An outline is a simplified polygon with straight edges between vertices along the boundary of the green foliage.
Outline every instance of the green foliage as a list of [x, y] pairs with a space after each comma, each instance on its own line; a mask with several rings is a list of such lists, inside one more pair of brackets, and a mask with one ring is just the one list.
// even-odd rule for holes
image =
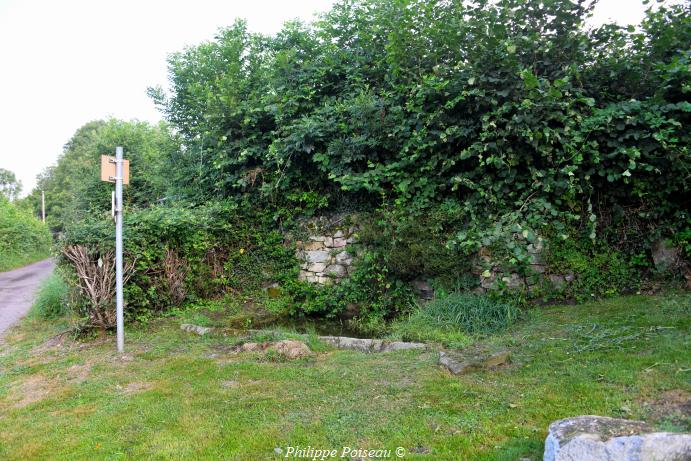
[[50, 232], [45, 225], [28, 211], [17, 207], [4, 197], [0, 196], [0, 271], [8, 270], [44, 258], [48, 256], [52, 240]]
[[691, 220], [689, 220], [686, 227], [682, 230], [675, 234], [672, 242], [682, 250], [683, 254], [687, 260], [691, 260]]
[[419, 315], [431, 322], [435, 322], [441, 325], [445, 324], [459, 328], [469, 333], [486, 333], [498, 331], [506, 328], [515, 322], [518, 317], [519, 311], [512, 303], [495, 300], [487, 296], [462, 293], [452, 293], [446, 297], [431, 301], [418, 311]]
[[13, 172], [3, 168], [0, 168], [0, 195], [11, 201], [16, 200], [19, 196], [22, 190], [22, 186], [21, 182], [17, 180], [15, 175]]
[[392, 318], [401, 313], [409, 310], [412, 305], [414, 299], [412, 291], [408, 285], [392, 275], [387, 267], [372, 253], [366, 252], [358, 262], [353, 273], [336, 285], [321, 286], [299, 281], [289, 281], [286, 290], [291, 300], [291, 315], [316, 315], [332, 318], [343, 313], [349, 308], [356, 310], [360, 319], [360, 325], [356, 321], [355, 326], [363, 330], [363, 319], [374, 324], [378, 321]]
[[580, 220], [595, 232], [600, 215], [612, 207], [638, 208], [660, 227], [678, 225], [675, 213], [687, 203], [683, 193], [689, 179], [688, 90], [688, 38], [691, 34], [688, 4], [651, 10], [639, 31], [609, 24], [590, 31], [581, 27], [593, 6], [566, 0], [545, 2], [518, 0], [480, 1], [471, 3], [419, 0], [392, 2], [360, 0], [339, 2], [314, 25], [291, 23], [273, 37], [251, 34], [242, 21], [219, 33], [214, 40], [173, 55], [169, 61], [172, 95], [155, 88], [150, 93], [179, 132], [187, 149], [176, 154], [177, 173], [185, 191], [195, 197], [251, 195], [276, 205], [292, 194], [315, 190], [332, 201], [337, 193], [356, 203], [377, 204], [382, 194], [392, 203], [420, 206], [452, 197], [464, 204], [468, 220], [456, 239], [461, 247], [487, 238], [506, 239], [496, 234], [496, 222], [505, 236], [517, 225], [536, 233], [544, 223]]
[[[607, 24], [595, 29], [583, 28], [594, 2], [519, 0], [452, 2], [441, 0], [340, 0], [314, 24], [289, 23], [273, 37], [250, 33], [242, 20], [219, 32], [213, 39], [169, 57], [170, 94], [157, 87], [149, 90], [171, 127], [114, 120], [91, 122], [74, 134], [57, 165], [46, 171], [30, 200], [36, 207], [39, 188], [47, 191], [49, 225], [64, 232], [64, 243], [86, 243], [98, 248], [112, 243], [112, 224], [108, 222], [111, 186], [98, 180], [98, 157], [122, 144], [131, 163], [132, 184], [126, 188], [126, 247], [137, 263], [126, 297], [139, 318], [192, 300], [233, 292], [257, 293], [267, 284], [279, 282], [283, 295], [269, 304], [298, 316], [336, 316], [356, 311], [353, 323], [362, 330], [382, 330], [385, 321], [410, 310], [413, 296], [408, 282], [420, 277], [430, 279], [444, 292], [461, 285], [472, 288], [468, 275], [479, 250], [487, 250], [505, 272], [529, 276], [535, 246], [550, 246], [547, 276], [574, 272], [575, 282], [558, 295], [583, 299], [634, 290], [651, 265], [648, 243], [661, 236], [671, 236], [688, 251], [689, 123], [689, 52], [691, 4], [651, 8], [639, 29]], [[297, 281], [298, 263], [283, 237], [301, 218], [345, 210], [366, 215], [360, 238], [368, 248], [347, 280], [326, 288]], [[502, 317], [479, 300], [451, 295], [440, 309], [460, 315], [455, 321], [464, 332], [494, 327], [474, 324], [483, 315], [498, 323]]]
[[577, 232], [573, 232], [572, 237], [564, 239], [552, 239], [546, 251], [546, 262], [551, 271], [556, 274], [572, 274], [576, 277], [573, 283], [565, 287], [565, 291], [560, 295], [570, 298], [574, 298], [579, 301], [586, 301], [593, 298], [608, 297], [624, 293], [629, 293], [637, 291], [640, 284], [641, 274], [640, 270], [645, 269], [647, 260], [642, 258], [640, 254], [630, 254], [628, 258], [622, 253], [600, 241], [594, 245], [588, 239]]
[[423, 209], [412, 206], [395, 205], [391, 206], [382, 206], [379, 212], [370, 214], [363, 219], [362, 229], [359, 235], [361, 242], [378, 255], [382, 265], [386, 266], [391, 276], [404, 281], [410, 281], [419, 277], [432, 278], [441, 286], [449, 288], [453, 287], [459, 276], [470, 270], [470, 260], [459, 248], [446, 245], [458, 226], [464, 225], [466, 216], [458, 202], [448, 199], [440, 205], [427, 207]]
[[[193, 208], [182, 206], [156, 206], [143, 210], [133, 210], [125, 214], [124, 229], [124, 245], [127, 252], [125, 260], [136, 260], [134, 273], [125, 293], [131, 314], [140, 314], [144, 310], [162, 311], [197, 297], [212, 297], [226, 292], [243, 290], [256, 291], [265, 283], [278, 282], [297, 277], [298, 265], [291, 248], [283, 246], [283, 236], [268, 225], [263, 216], [243, 214], [233, 203], [219, 202]], [[75, 224], [68, 228], [60, 243], [64, 245], [76, 243], [87, 244], [94, 248], [109, 248], [114, 245], [111, 221], [85, 221], [79, 225]], [[180, 278], [183, 290], [172, 291], [171, 281]]]
[[43, 282], [39, 290], [30, 314], [46, 319], [56, 318], [64, 315], [68, 312], [69, 294], [69, 288], [59, 272], [54, 272], [50, 277]]
[[127, 208], [139, 208], [149, 206], [166, 197], [171, 185], [166, 170], [173, 168], [173, 154], [179, 146], [164, 123], [154, 127], [147, 123], [135, 121], [128, 122], [115, 119], [90, 122], [79, 128], [66, 145], [56, 165], [49, 167], [39, 176], [37, 186], [26, 200], [36, 212], [41, 210], [41, 191], [45, 192], [47, 222], [52, 229], [60, 230], [86, 219], [100, 219], [110, 215], [112, 185], [100, 180], [100, 155], [114, 155], [115, 146], [124, 147], [124, 155], [130, 162], [130, 185], [124, 187], [124, 201]]

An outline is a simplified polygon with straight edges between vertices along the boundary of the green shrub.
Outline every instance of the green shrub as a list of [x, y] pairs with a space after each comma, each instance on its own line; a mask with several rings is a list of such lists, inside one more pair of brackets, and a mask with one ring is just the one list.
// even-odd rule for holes
[[69, 288], [62, 277], [58, 272], [54, 272], [42, 283], [34, 303], [31, 310], [31, 314], [45, 319], [57, 318], [66, 314], [69, 300]]
[[4, 271], [48, 257], [52, 240], [50, 232], [44, 224], [33, 216], [30, 212], [17, 207], [2, 196], [0, 196], [0, 271]]
[[[299, 264], [290, 247], [283, 245], [283, 236], [262, 213], [242, 213], [233, 202], [211, 202], [201, 206], [186, 205], [157, 206], [141, 210], [129, 210], [125, 213], [124, 232], [125, 261], [136, 260], [134, 273], [125, 288], [125, 297], [130, 315], [142, 316], [142, 311], [163, 311], [198, 298], [214, 297], [233, 291], [259, 291], [265, 282], [283, 282], [289, 279], [295, 279], [299, 270]], [[113, 225], [111, 220], [87, 220], [67, 228], [60, 245], [83, 244], [100, 252], [113, 247]], [[69, 268], [67, 261], [61, 260], [61, 266]]]
[[457, 200], [446, 200], [442, 203], [422, 207], [397, 205], [391, 206], [384, 205], [377, 213], [371, 213], [364, 218], [360, 235], [362, 243], [375, 253], [387, 268], [391, 277], [406, 281], [421, 277], [433, 279], [441, 286], [450, 289], [457, 283], [459, 275], [470, 271], [470, 260], [462, 251], [447, 244], [458, 228], [466, 222], [467, 218]]
[[689, 220], [686, 227], [682, 230], [675, 234], [673, 240], [674, 244], [680, 248], [682, 252], [683, 257], [691, 262], [691, 220]]
[[[687, 248], [689, 145], [688, 44], [691, 39], [689, 4], [650, 9], [640, 27], [623, 28], [611, 23], [595, 29], [583, 28], [594, 2], [519, 0], [465, 2], [437, 0], [340, 0], [314, 24], [289, 23], [275, 36], [252, 34], [242, 20], [219, 32], [212, 40], [169, 56], [171, 91], [150, 90], [173, 130], [112, 121], [91, 123], [78, 131], [46, 184], [61, 192], [64, 174], [78, 167], [77, 184], [52, 197], [71, 199], [63, 218], [67, 243], [112, 246], [112, 222], [84, 222], [83, 216], [108, 216], [110, 186], [97, 180], [98, 155], [120, 143], [144, 166], [128, 188], [125, 231], [127, 258], [136, 259], [135, 273], [126, 289], [129, 311], [161, 311], [197, 298], [238, 291], [257, 292], [267, 283], [280, 282], [287, 303], [272, 303], [296, 315], [334, 317], [355, 306], [359, 328], [375, 331], [391, 318], [409, 311], [413, 297], [408, 282], [418, 277], [430, 278], [444, 290], [478, 281], [467, 275], [477, 251], [485, 247], [504, 272], [527, 275], [532, 256], [527, 247], [553, 228], [555, 249], [548, 269], [555, 275], [573, 271], [577, 278], [564, 294], [581, 299], [629, 291], [650, 264], [645, 240], [665, 234]], [[282, 238], [297, 213], [306, 216], [342, 208], [372, 212], [361, 236], [368, 249], [349, 279], [328, 288], [297, 281], [299, 263]], [[436, 302], [448, 316], [439, 321], [467, 331], [485, 331], [511, 322], [511, 305], [453, 295]], [[572, 227], [580, 230], [560, 249], [561, 237]], [[619, 225], [635, 215], [637, 226]], [[609, 225], [624, 232], [607, 236]], [[170, 206], [152, 205], [159, 196]], [[612, 243], [626, 240], [633, 250]]]
[[[172, 92], [154, 89], [149, 92], [179, 133], [186, 150], [177, 157], [171, 180], [201, 201], [209, 197], [252, 196], [255, 204], [277, 204], [308, 192], [312, 204], [362, 203], [369, 209], [384, 201], [406, 209], [455, 199], [464, 205], [467, 217], [454, 240], [460, 248], [510, 241], [518, 226], [535, 234], [544, 223], [574, 220], [593, 233], [607, 211], [616, 207], [643, 216], [647, 223], [660, 227], [679, 227], [677, 211], [688, 206], [689, 141], [688, 45], [691, 35], [690, 6], [686, 4], [650, 9], [640, 27], [623, 28], [611, 23], [593, 29], [583, 27], [594, 3], [569, 0], [506, 0], [470, 2], [431, 0], [382, 1], [376, 0], [340, 0], [318, 21], [310, 25], [290, 23], [272, 38], [253, 34], [241, 20], [219, 33], [210, 41], [171, 55], [169, 65]], [[427, 251], [439, 242], [433, 232], [427, 246], [414, 237], [427, 233], [427, 215], [417, 216], [419, 227], [410, 226], [392, 242], [390, 269], [411, 278], [423, 268], [446, 264], [442, 253]], [[526, 255], [518, 248], [509, 248], [518, 263]], [[410, 268], [411, 254], [420, 265]]]
[[388, 320], [402, 313], [409, 311], [414, 301], [412, 290], [407, 284], [391, 275], [387, 267], [372, 253], [366, 251], [356, 263], [354, 272], [337, 284], [326, 286], [316, 285], [299, 281], [289, 281], [285, 289], [291, 299], [291, 314], [295, 316], [320, 316], [332, 318], [342, 313], [351, 305], [359, 311], [358, 320], [353, 323], [354, 327], [362, 331], [378, 329], [384, 320]]
[[608, 297], [624, 293], [635, 292], [640, 284], [641, 274], [638, 268], [648, 263], [646, 259], [642, 259], [639, 254], [632, 254], [627, 258], [620, 252], [604, 241], [600, 240], [593, 242], [575, 230], [568, 239], [551, 238], [545, 254], [545, 259], [549, 269], [552, 273], [559, 274], [574, 273], [575, 278], [574, 282], [564, 287], [562, 297], [574, 298], [578, 301], [585, 301], [595, 298]]

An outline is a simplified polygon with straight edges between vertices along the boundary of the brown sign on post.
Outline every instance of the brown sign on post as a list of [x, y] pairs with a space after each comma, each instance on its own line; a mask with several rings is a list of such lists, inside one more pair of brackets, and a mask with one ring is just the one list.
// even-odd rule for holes
[[[111, 156], [101, 155], [101, 180], [108, 182], [115, 183], [116, 169], [115, 157]], [[129, 184], [129, 160], [123, 160], [123, 184]]]

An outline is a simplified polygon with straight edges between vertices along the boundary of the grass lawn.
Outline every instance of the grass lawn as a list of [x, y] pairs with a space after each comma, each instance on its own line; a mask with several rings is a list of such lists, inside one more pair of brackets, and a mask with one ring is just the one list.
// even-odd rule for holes
[[182, 332], [177, 318], [162, 319], [127, 331], [125, 357], [114, 354], [114, 337], [83, 342], [49, 339], [65, 327], [64, 322], [28, 319], [8, 333], [0, 350], [0, 459], [214, 459], [244, 460], [283, 459], [274, 449], [292, 446], [326, 448], [406, 449], [405, 460], [493, 460], [542, 459], [543, 443], [549, 422], [572, 415], [593, 414], [648, 420], [663, 430], [689, 430], [688, 399], [691, 394], [689, 340], [691, 295], [672, 295], [657, 297], [624, 297], [583, 305], [540, 308], [504, 333], [478, 338], [472, 347], [511, 349], [514, 363], [502, 369], [454, 377], [436, 365], [437, 353], [414, 351], [374, 354], [337, 350], [309, 341], [319, 351], [309, 358], [283, 362], [250, 352], [235, 354], [229, 348], [239, 338], [218, 334], [202, 337]]

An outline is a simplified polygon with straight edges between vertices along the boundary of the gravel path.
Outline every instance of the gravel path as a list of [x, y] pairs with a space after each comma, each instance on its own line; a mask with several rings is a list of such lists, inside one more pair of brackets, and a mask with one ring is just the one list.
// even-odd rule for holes
[[5, 272], [0, 272], [0, 336], [14, 323], [26, 314], [32, 305], [36, 291], [41, 282], [49, 276], [53, 270], [54, 264], [53, 259], [48, 259], [17, 269]]

